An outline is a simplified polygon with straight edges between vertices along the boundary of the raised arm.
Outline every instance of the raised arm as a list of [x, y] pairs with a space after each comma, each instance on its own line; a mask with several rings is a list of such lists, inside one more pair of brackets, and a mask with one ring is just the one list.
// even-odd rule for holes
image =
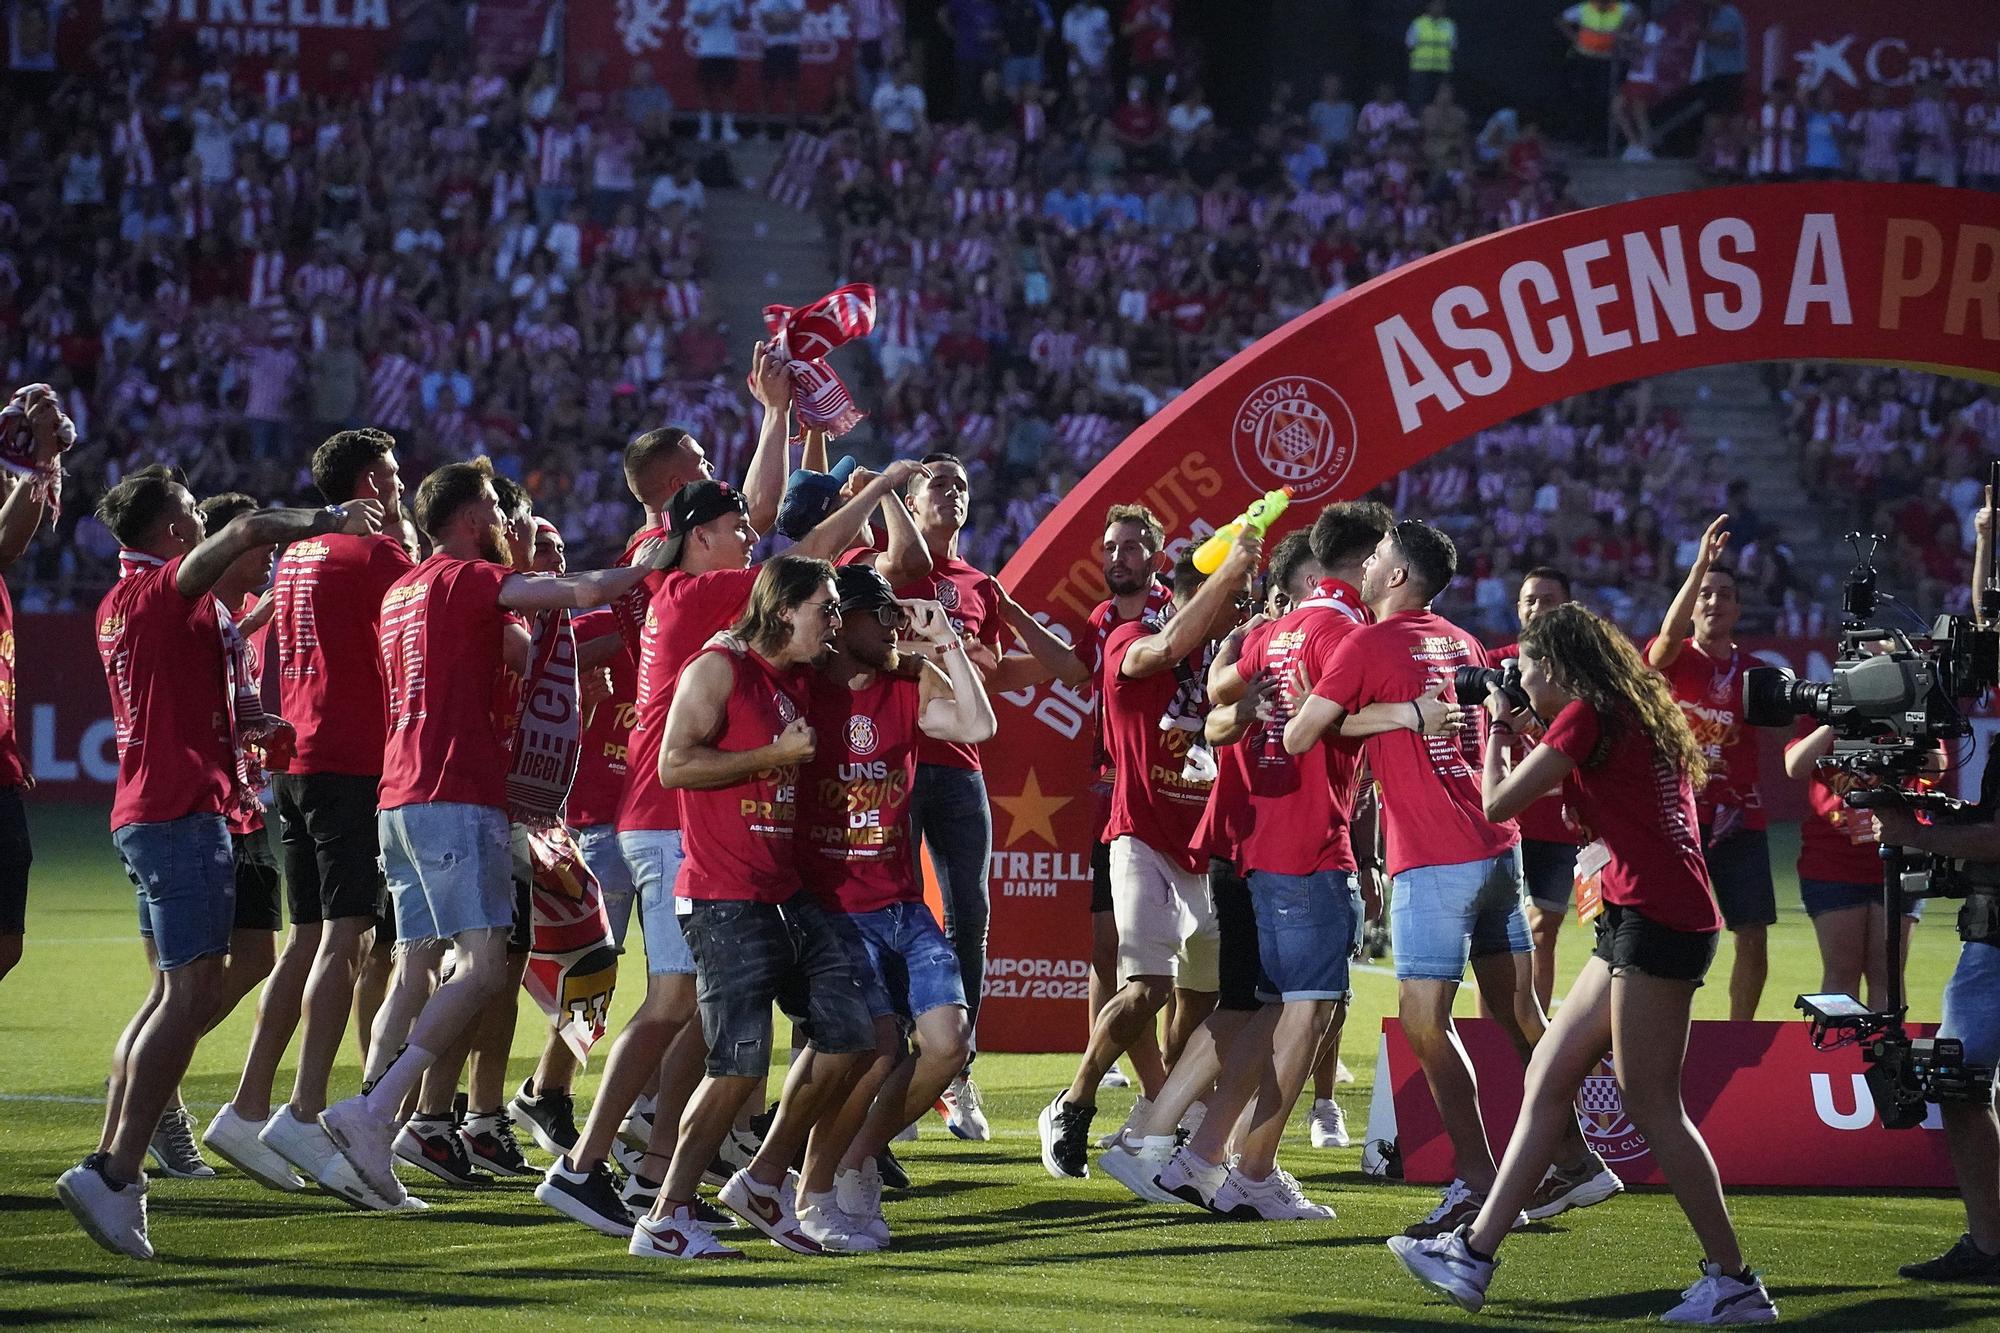
[[1246, 527], [1236, 540], [1222, 564], [1162, 631], [1138, 640], [1127, 651], [1120, 667], [1120, 675], [1130, 679], [1141, 679], [1174, 668], [1200, 646], [1225, 601], [1233, 599], [1261, 557], [1262, 539]]
[[1249, 678], [1244, 675], [1239, 663], [1243, 642], [1251, 630], [1267, 622], [1267, 617], [1261, 612], [1226, 636], [1219, 645], [1208, 674], [1207, 691], [1211, 704], [1217, 706], [1229, 705], [1241, 698], [1249, 687]]
[[929, 661], [920, 661], [919, 727], [925, 735], [941, 741], [975, 745], [990, 739], [997, 730], [997, 721], [985, 686], [940, 605], [929, 600], [903, 603], [910, 611], [913, 631], [936, 649], [944, 670]]
[[665, 547], [657, 538], [642, 544], [629, 565], [562, 576], [512, 574], [502, 583], [499, 600], [502, 607], [527, 612], [602, 606], [618, 600], [664, 564]]
[[0, 571], [12, 567], [26, 552], [46, 513], [46, 507], [39, 488], [20, 478], [10, 478], [5, 482], [9, 489], [4, 505], [0, 505]]
[[810, 759], [814, 752], [814, 733], [802, 718], [794, 719], [774, 742], [745, 751], [722, 751], [713, 744], [721, 733], [735, 669], [725, 653], [703, 653], [680, 675], [669, 710], [657, 772], [661, 785], [669, 789], [712, 790], [740, 784], [765, 769], [795, 765]]
[[1975, 550], [1971, 579], [1974, 619], [1983, 623], [1984, 609], [1981, 605], [1983, 583], [1991, 556], [1993, 537], [1992, 527], [1994, 497], [1991, 485], [1985, 488], [1982, 504], [1975, 514]]
[[763, 408], [763, 420], [743, 488], [750, 524], [760, 532], [768, 531], [776, 519], [789, 473], [789, 432], [792, 398], [792, 375], [788, 364], [762, 341], [754, 346], [750, 381], [752, 393]]
[[1836, 734], [1830, 726], [1822, 725], [1807, 735], [1792, 741], [1784, 748], [1784, 768], [1787, 776], [1795, 780], [1808, 780], [1812, 778], [1817, 761], [1832, 752]]
[[926, 471], [921, 465], [909, 460], [896, 460], [871, 480], [848, 501], [817, 525], [792, 550], [792, 554], [830, 560], [835, 559], [851, 547], [862, 530], [870, 513], [887, 498], [895, 495], [912, 478]]
[[384, 513], [378, 500], [358, 499], [324, 509], [284, 509], [262, 510], [242, 515], [202, 542], [181, 561], [176, 576], [176, 589], [190, 600], [208, 592], [241, 554], [258, 546], [281, 544], [305, 537], [335, 533], [366, 535], [380, 531]]
[[873, 565], [895, 589], [924, 579], [932, 572], [933, 562], [928, 548], [915, 524], [914, 517], [896, 492], [892, 491], [879, 504], [886, 534], [886, 549], [872, 558]]
[[1693, 628], [1693, 614], [1702, 581], [1712, 564], [1726, 549], [1730, 535], [1726, 528], [1728, 514], [1721, 514], [1711, 523], [1702, 537], [1698, 551], [1679, 590], [1666, 612], [1659, 635], [1648, 651], [1648, 661], [1654, 668], [1663, 670], [1676, 660]]
[[1021, 638], [1027, 649], [1027, 654], [1010, 653], [1003, 657], [992, 679], [993, 687], [1003, 692], [1054, 677], [1073, 687], [1089, 682], [1090, 671], [1069, 645], [1011, 597], [996, 581], [993, 586], [1000, 591], [1002, 620]]

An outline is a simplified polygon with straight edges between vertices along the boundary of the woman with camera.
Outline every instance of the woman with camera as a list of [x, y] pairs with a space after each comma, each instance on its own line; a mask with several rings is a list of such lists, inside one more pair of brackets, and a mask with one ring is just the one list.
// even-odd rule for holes
[[1528, 1072], [1522, 1112], [1484, 1209], [1468, 1227], [1427, 1241], [1390, 1238], [1388, 1245], [1414, 1277], [1467, 1310], [1479, 1310], [1497, 1264], [1497, 1250], [1550, 1165], [1555, 1147], [1574, 1119], [1573, 1098], [1608, 1050], [1612, 1054], [1625, 1112], [1641, 1133], [1704, 1249], [1700, 1278], [1664, 1320], [1678, 1324], [1762, 1323], [1777, 1319], [1777, 1307], [1742, 1258], [1712, 1158], [1681, 1104], [1680, 1085], [1692, 1000], [1715, 955], [1721, 921], [1702, 859], [1694, 795], [1707, 776], [1703, 754], [1667, 687], [1614, 625], [1571, 603], [1536, 618], [1521, 635], [1521, 684], [1530, 706], [1514, 710], [1496, 689], [1487, 694], [1493, 729], [1504, 736], [1547, 722], [1542, 741], [1508, 772], [1505, 745], [1487, 746], [1482, 797], [1488, 819], [1508, 820], [1545, 794], [1561, 788], [1568, 809], [1593, 841], [1579, 853], [1577, 873], [1587, 900], [1593, 878], [1601, 895], [1596, 948], [1535, 1051]]

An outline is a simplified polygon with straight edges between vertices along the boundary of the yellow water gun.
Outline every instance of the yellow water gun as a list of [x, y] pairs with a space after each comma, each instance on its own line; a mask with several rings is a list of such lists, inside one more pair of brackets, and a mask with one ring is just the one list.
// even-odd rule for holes
[[1194, 553], [1193, 564], [1202, 575], [1212, 575], [1222, 564], [1240, 533], [1247, 529], [1262, 537], [1288, 507], [1293, 494], [1293, 487], [1285, 486], [1268, 492], [1252, 503], [1244, 512], [1205, 541]]

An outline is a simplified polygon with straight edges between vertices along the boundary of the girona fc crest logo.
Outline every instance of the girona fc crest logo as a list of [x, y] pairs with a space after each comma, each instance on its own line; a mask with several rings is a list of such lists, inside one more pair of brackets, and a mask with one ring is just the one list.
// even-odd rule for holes
[[936, 599], [941, 607], [948, 611], [956, 611], [961, 603], [958, 585], [950, 579], [938, 579], [936, 586]]
[[879, 742], [878, 731], [872, 719], [861, 715], [850, 716], [847, 726], [847, 739], [850, 750], [857, 756], [864, 756], [873, 753]]
[[1608, 1053], [1593, 1073], [1585, 1078], [1576, 1098], [1575, 1105], [1581, 1130], [1588, 1144], [1608, 1162], [1628, 1161], [1649, 1153], [1647, 1141], [1636, 1129], [1625, 1112], [1612, 1058]]
[[800, 716], [798, 709], [790, 697], [781, 691], [774, 692], [776, 708], [783, 723], [788, 726]]
[[1317, 500], [1333, 492], [1351, 470], [1356, 454], [1356, 430], [1350, 409], [1340, 395], [1321, 381], [1301, 376], [1286, 376], [1267, 382], [1247, 397], [1235, 417], [1232, 443], [1239, 470], [1255, 490], [1262, 492], [1284, 484], [1294, 488], [1294, 502]]

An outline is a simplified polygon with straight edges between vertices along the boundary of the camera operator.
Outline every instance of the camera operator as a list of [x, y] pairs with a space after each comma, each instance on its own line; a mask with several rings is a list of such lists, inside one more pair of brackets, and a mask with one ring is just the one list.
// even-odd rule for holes
[[1775, 890], [1770, 867], [1766, 818], [1758, 787], [1760, 736], [1743, 722], [1742, 671], [1754, 663], [1733, 640], [1741, 609], [1735, 571], [1718, 563], [1730, 539], [1727, 513], [1710, 523], [1682, 585], [1665, 616], [1660, 634], [1646, 647], [1647, 662], [1664, 675], [1707, 759], [1708, 779], [1697, 800], [1704, 860], [1727, 928], [1736, 938], [1729, 988], [1731, 1021], [1754, 1020], [1768, 970], [1768, 927], [1776, 921]]

